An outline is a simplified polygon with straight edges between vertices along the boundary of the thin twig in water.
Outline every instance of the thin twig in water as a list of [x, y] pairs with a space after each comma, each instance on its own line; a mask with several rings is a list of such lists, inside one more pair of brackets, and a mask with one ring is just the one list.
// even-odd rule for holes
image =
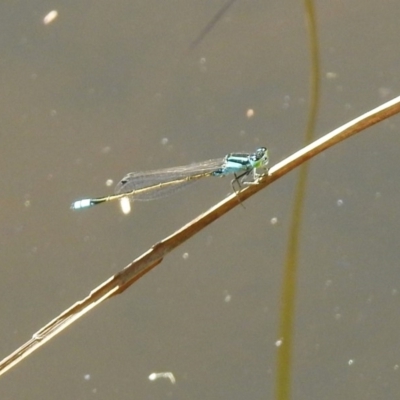
[[189, 52], [195, 48], [199, 45], [206, 35], [207, 35], [220, 19], [227, 11], [233, 4], [236, 0], [229, 0], [215, 15], [210, 21], [203, 29], [194, 41], [190, 44], [189, 48]]
[[388, 102], [353, 120], [310, 144], [274, 166], [269, 170], [269, 174], [261, 178], [256, 185], [251, 185], [237, 193], [231, 195], [168, 237], [157, 243], [146, 252], [118, 273], [96, 288], [83, 300], [76, 303], [34, 334], [31, 339], [0, 362], [0, 375], [4, 373], [82, 316], [108, 298], [121, 293], [141, 277], [161, 262], [166, 255], [207, 226], [238, 205], [237, 197], [244, 201], [303, 163], [330, 147], [375, 124], [400, 112], [400, 96]]

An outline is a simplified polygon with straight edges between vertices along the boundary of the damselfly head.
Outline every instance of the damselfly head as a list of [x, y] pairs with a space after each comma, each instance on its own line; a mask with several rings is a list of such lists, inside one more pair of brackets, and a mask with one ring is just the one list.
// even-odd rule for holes
[[261, 147], [257, 149], [253, 155], [254, 159], [254, 161], [257, 161], [257, 167], [261, 167], [267, 165], [269, 161], [268, 153], [268, 149], [264, 147]]

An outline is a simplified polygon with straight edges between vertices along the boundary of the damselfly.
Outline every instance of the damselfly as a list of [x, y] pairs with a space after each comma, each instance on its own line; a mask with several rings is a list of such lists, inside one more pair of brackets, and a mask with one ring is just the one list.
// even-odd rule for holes
[[[143, 172], [133, 172], [128, 174], [117, 184], [114, 195], [96, 198], [89, 198], [76, 201], [72, 203], [71, 209], [82, 209], [113, 200], [122, 199], [126, 197], [135, 200], [150, 200], [162, 197], [171, 193], [181, 188], [190, 183], [209, 176], [220, 177], [230, 175], [234, 175], [234, 180], [231, 182], [239, 184], [256, 181], [260, 175], [255, 171], [262, 168], [266, 173], [268, 161], [268, 150], [264, 147], [260, 147], [253, 153], [230, 153], [223, 158], [210, 160], [183, 166], [162, 169]], [[249, 181], [245, 180], [250, 177]]]

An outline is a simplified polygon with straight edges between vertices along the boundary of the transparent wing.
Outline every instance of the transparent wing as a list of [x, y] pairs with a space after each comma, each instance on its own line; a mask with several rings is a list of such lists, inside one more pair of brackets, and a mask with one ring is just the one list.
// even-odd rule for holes
[[[134, 200], [146, 201], [155, 199], [166, 196], [204, 177], [209, 176], [214, 172], [220, 169], [224, 164], [225, 158], [219, 158], [183, 166], [142, 172], [137, 172], [127, 173], [117, 185], [115, 189], [115, 194], [121, 194], [126, 193]], [[141, 191], [138, 193], [131, 193], [138, 190]], [[149, 190], [142, 190], [147, 188]]]

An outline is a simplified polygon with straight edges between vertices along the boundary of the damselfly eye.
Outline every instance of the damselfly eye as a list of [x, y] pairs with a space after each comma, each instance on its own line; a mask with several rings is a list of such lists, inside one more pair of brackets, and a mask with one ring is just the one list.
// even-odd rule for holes
[[256, 159], [258, 160], [265, 157], [266, 155], [266, 148], [264, 147], [260, 147], [262, 148], [257, 149], [255, 153]]

